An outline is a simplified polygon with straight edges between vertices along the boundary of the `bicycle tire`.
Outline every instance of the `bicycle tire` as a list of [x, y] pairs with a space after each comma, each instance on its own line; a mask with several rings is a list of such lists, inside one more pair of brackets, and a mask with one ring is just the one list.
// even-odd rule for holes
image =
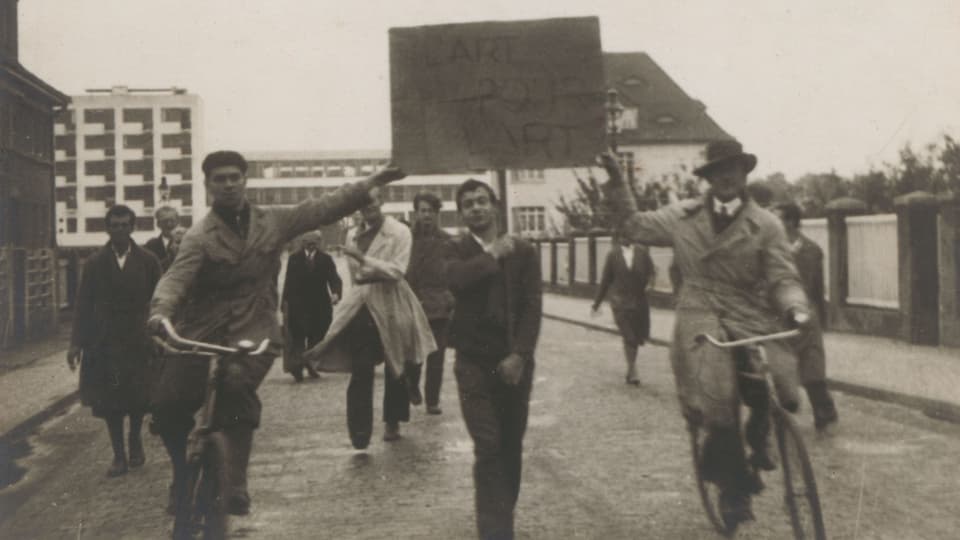
[[183, 490], [177, 501], [175, 512], [174, 525], [172, 536], [173, 540], [194, 540], [197, 520], [196, 507], [197, 490], [200, 478], [201, 470], [200, 464], [187, 464]]
[[808, 453], [794, 421], [787, 413], [780, 409], [775, 409], [772, 414], [784, 481], [784, 502], [796, 540], [810, 539], [825, 540], [826, 536], [824, 521], [812, 465]]
[[198, 506], [202, 520], [202, 536], [204, 540], [222, 540], [226, 538], [229, 526], [229, 520], [227, 508], [228, 500], [229, 479], [226, 465], [228, 461], [226, 440], [221, 433], [215, 432], [210, 435], [204, 450], [200, 483], [199, 487], [201, 496], [198, 502]]
[[711, 483], [704, 480], [701, 474], [701, 469], [703, 441], [707, 434], [706, 430], [696, 426], [690, 426], [689, 430], [691, 442], [691, 452], [695, 477], [702, 505], [712, 526], [721, 534], [726, 537], [732, 536], [735, 530], [724, 523], [719, 510], [719, 489]]

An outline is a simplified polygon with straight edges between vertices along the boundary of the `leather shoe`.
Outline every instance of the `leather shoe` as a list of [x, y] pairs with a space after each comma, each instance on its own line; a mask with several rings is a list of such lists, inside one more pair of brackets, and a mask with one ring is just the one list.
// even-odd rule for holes
[[350, 434], [351, 442], [354, 448], [358, 450], [363, 450], [367, 448], [369, 444], [371, 436], [371, 432], [359, 432], [353, 433], [352, 431]]
[[383, 441], [395, 441], [401, 438], [399, 428], [399, 423], [395, 422], [386, 422], [385, 425], [385, 429], [383, 437]]
[[227, 512], [232, 515], [243, 516], [248, 515], [250, 511], [250, 506], [251, 504], [249, 495], [245, 493], [241, 493], [239, 494], [235, 494], [230, 496], [227, 501]]
[[776, 465], [772, 460], [766, 450], [762, 451], [754, 451], [749, 460], [752, 467], [757, 470], [772, 471], [776, 469]]
[[427, 405], [426, 410], [427, 414], [434, 415], [441, 415], [442, 413], [442, 409], [437, 405]]
[[730, 532], [734, 532], [739, 524], [748, 521], [754, 520], [755, 518], [752, 512], [750, 498], [748, 495], [735, 491], [721, 491], [718, 504], [722, 520]]
[[117, 477], [126, 474], [128, 471], [127, 463], [125, 459], [121, 459], [115, 458], [106, 473], [106, 477]]
[[319, 378], [319, 374], [308, 362], [306, 365], [305, 363], [305, 368], [310, 379], [317, 379]]
[[299, 383], [303, 381], [303, 376], [302, 369], [295, 369], [291, 374], [296, 382]]

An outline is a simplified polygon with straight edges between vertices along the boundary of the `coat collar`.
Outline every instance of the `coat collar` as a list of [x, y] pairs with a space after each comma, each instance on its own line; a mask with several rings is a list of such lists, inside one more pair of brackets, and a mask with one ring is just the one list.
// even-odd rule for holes
[[241, 238], [228, 226], [223, 221], [217, 213], [211, 209], [203, 220], [204, 233], [216, 232], [216, 236], [222, 243], [233, 251], [240, 253], [248, 246], [258, 241], [266, 229], [266, 212], [263, 208], [250, 204], [250, 219], [249, 228], [246, 239]]
[[717, 253], [728, 249], [732, 246], [745, 240], [757, 232], [760, 228], [761, 219], [759, 214], [763, 211], [752, 199], [746, 197], [743, 207], [728, 227], [718, 234], [714, 232], [709, 210], [698, 212], [695, 218], [695, 226], [701, 238], [708, 247], [702, 258], [706, 259]]

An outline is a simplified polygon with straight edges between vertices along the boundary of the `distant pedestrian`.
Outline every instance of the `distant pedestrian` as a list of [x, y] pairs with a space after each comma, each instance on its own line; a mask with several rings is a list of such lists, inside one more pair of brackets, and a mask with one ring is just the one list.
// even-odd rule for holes
[[[130, 237], [137, 221], [134, 212], [125, 205], [116, 205], [108, 210], [105, 220], [110, 241], [86, 262], [77, 295], [71, 344], [67, 354], [67, 362], [72, 371], [80, 363], [80, 393], [82, 403], [91, 407], [93, 414], [106, 421], [114, 456], [106, 475], [113, 477], [127, 473], [128, 467], [140, 467], [146, 462], [141, 437], [142, 420], [148, 408], [149, 365], [152, 354], [152, 345], [146, 330], [150, 299], [161, 274], [160, 264], [152, 253], [137, 246]], [[129, 417], [129, 460], [124, 443], [124, 417]]]
[[332, 306], [339, 302], [342, 291], [342, 283], [332, 257], [321, 249], [321, 234], [313, 230], [302, 237], [302, 248], [293, 253], [288, 259], [281, 299], [285, 326], [289, 342], [284, 357], [284, 370], [292, 375], [297, 382], [302, 382], [304, 368], [312, 379], [319, 375], [309, 363], [303, 360], [303, 351], [319, 343], [325, 336], [332, 320]]
[[815, 428], [821, 432], [838, 421], [838, 413], [833, 399], [827, 387], [826, 376], [826, 364], [823, 329], [827, 316], [825, 297], [824, 256], [822, 249], [813, 241], [800, 231], [802, 212], [797, 204], [787, 203], [776, 208], [784, 226], [796, 267], [813, 310], [810, 324], [803, 328], [803, 333], [794, 342], [797, 356], [800, 380], [804, 387], [813, 411]]
[[437, 415], [442, 413], [439, 402], [444, 370], [444, 360], [447, 328], [453, 307], [453, 298], [448, 288], [444, 265], [445, 254], [451, 240], [450, 236], [439, 227], [438, 219], [441, 206], [441, 200], [427, 191], [414, 196], [415, 223], [413, 227], [413, 240], [411, 260], [406, 276], [408, 282], [420, 301], [423, 309], [429, 321], [437, 349], [427, 357], [424, 390], [427, 413]]
[[609, 301], [614, 318], [622, 339], [627, 369], [625, 377], [627, 384], [636, 385], [641, 384], [636, 369], [637, 351], [650, 338], [650, 311], [647, 294], [655, 282], [656, 270], [648, 250], [645, 246], [633, 243], [628, 236], [618, 234], [615, 239], [617, 244], [607, 255], [603, 268], [601, 281], [592, 308], [594, 314], [598, 313], [602, 302], [609, 292]]
[[474, 444], [474, 476], [476, 519], [479, 535], [482, 539], [512, 539], [514, 532], [514, 512], [520, 491], [524, 434], [527, 424], [534, 369], [534, 357], [542, 316], [542, 289], [539, 259], [533, 246], [522, 239], [499, 235], [497, 198], [491, 188], [480, 181], [469, 179], [458, 188], [456, 198], [459, 213], [470, 232], [454, 242], [448, 252], [447, 279], [456, 301], [449, 331], [449, 342], [456, 352], [455, 371], [463, 417]]
[[160, 262], [161, 266], [164, 271], [169, 267], [173, 260], [177, 246], [171, 246], [175, 241], [174, 232], [177, 228], [179, 224], [179, 214], [177, 210], [170, 206], [161, 206], [154, 214], [157, 227], [160, 231], [160, 235], [147, 241], [144, 246], [148, 250], [154, 254]]
[[376, 365], [385, 362], [385, 387], [383, 401], [384, 441], [393, 441], [400, 438], [399, 422], [409, 422], [411, 401], [418, 405], [422, 399], [416, 384], [419, 366], [436, 347], [430, 331], [429, 322], [412, 290], [404, 278], [410, 259], [412, 238], [410, 229], [397, 220], [382, 213], [379, 190], [371, 192], [372, 202], [361, 209], [362, 221], [359, 228], [349, 230], [342, 252], [348, 257], [353, 286], [334, 310], [332, 325], [323, 341], [305, 354], [307, 361], [317, 361], [320, 369], [347, 371], [351, 373], [347, 391], [347, 423], [351, 442], [356, 449], [366, 449], [372, 436], [374, 376]]

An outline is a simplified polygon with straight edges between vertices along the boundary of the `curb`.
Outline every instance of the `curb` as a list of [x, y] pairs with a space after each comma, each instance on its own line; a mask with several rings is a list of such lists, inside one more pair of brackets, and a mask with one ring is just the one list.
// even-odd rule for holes
[[[891, 390], [887, 390], [849, 382], [828, 378], [827, 383], [831, 389], [871, 400], [896, 404], [901, 406], [919, 411], [931, 418], [956, 424], [960, 424], [960, 405], [940, 400], [911, 395]], [[544, 318], [579, 326], [592, 330], [618, 335], [618, 331], [603, 325], [555, 315], [543, 313]], [[667, 347], [671, 345], [669, 341], [651, 337], [648, 341], [652, 344]]]
[[39, 411], [18, 424], [4, 433], [0, 434], [0, 446], [4, 446], [23, 437], [42, 424], [55, 416], [79, 400], [79, 391], [76, 390], [68, 394], [57, 399], [52, 403], [46, 406]]

